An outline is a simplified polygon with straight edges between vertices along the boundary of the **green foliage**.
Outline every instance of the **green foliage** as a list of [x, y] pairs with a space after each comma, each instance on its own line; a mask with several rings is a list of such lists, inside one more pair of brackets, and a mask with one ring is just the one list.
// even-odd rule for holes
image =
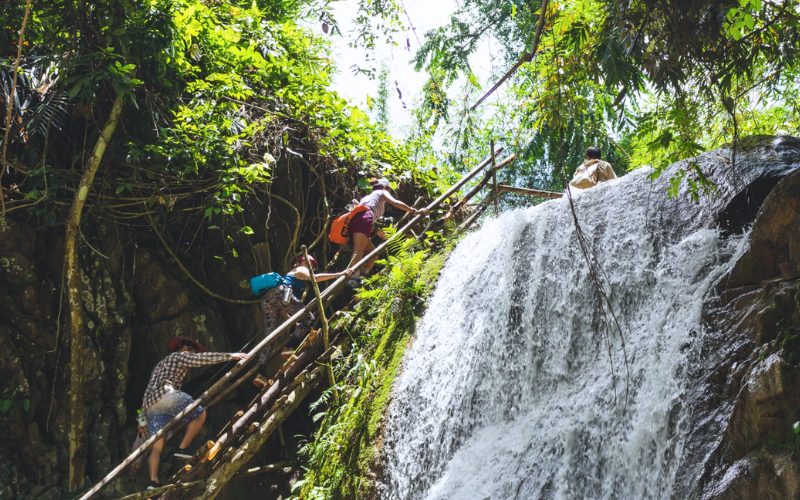
[[295, 486], [294, 494], [303, 498], [355, 498], [368, 496], [371, 472], [377, 458], [377, 441], [395, 377], [397, 376], [408, 339], [413, 333], [420, 306], [432, 291], [447, 251], [431, 255], [426, 251], [412, 251], [413, 239], [406, 239], [400, 245], [397, 252], [385, 261], [388, 272], [377, 274], [360, 293], [361, 302], [352, 314], [359, 319], [352, 325], [346, 317], [338, 322], [338, 327], [344, 328], [354, 341], [349, 354], [341, 359], [335, 365], [337, 385], [328, 389], [312, 407], [313, 419], [320, 423], [315, 437], [300, 450], [306, 461], [307, 473]]
[[[378, 76], [378, 94], [374, 106], [376, 124], [382, 132], [387, 132], [389, 127], [389, 105], [388, 68], [384, 63]], [[368, 96], [367, 103], [371, 110], [372, 108], [371, 99]]]
[[[461, 119], [459, 126], [491, 130], [500, 141], [518, 151], [522, 160], [506, 171], [510, 181], [552, 189], [562, 188], [580, 162], [586, 146], [598, 145], [618, 171], [649, 164], [658, 176], [671, 161], [695, 157], [698, 152], [729, 143], [748, 133], [797, 133], [800, 120], [797, 104], [800, 38], [797, 2], [781, 3], [746, 0], [692, 2], [680, 8], [652, 0], [639, 0], [622, 4], [606, 0], [582, 0], [571, 2], [550, 1], [543, 33], [534, 60], [523, 64], [504, 88], [505, 95], [473, 124]], [[417, 55], [417, 66], [426, 68], [438, 91], [445, 92], [460, 75], [471, 80], [469, 58], [481, 41], [492, 38], [507, 50], [504, 72], [530, 50], [539, 15], [538, 4], [465, 0], [448, 25], [432, 32]], [[687, 186], [691, 197], [711, 188], [701, 172], [689, 162], [672, 181]], [[444, 98], [424, 102], [431, 123], [446, 115], [454, 103]]]
[[[328, 177], [329, 192], [317, 196], [350, 201], [357, 178], [375, 173], [413, 184], [430, 193], [442, 184], [430, 161], [413, 161], [410, 149], [391, 140], [383, 126], [372, 124], [368, 115], [329, 90], [334, 64], [327, 51], [327, 42], [306, 29], [308, 16], [325, 15], [326, 2], [287, 0], [277, 2], [177, 0], [105, 0], [92, 3], [88, 18], [61, 3], [36, 4], [25, 39], [42, 54], [24, 59], [14, 120], [8, 154], [16, 180], [9, 205], [12, 210], [35, 206], [53, 222], [63, 215], [61, 198], [71, 196], [75, 175], [88, 153], [79, 147], [90, 143], [116, 92], [129, 93], [119, 135], [106, 157], [110, 167], [101, 171], [102, 192], [126, 197], [122, 208], [109, 211], [102, 195], [88, 202], [103, 207], [96, 215], [129, 221], [154, 210], [163, 217], [205, 218], [209, 227], [217, 227], [228, 252], [234, 252], [230, 235], [247, 237], [256, 233], [238, 229], [247, 200], [272, 191], [277, 169], [299, 159], [306, 169]], [[396, 30], [399, 8], [395, 2], [364, 1], [361, 10], [383, 16], [371, 28], [373, 37]], [[10, 92], [12, 51], [1, 52], [0, 79]], [[3, 26], [13, 27], [20, 22], [22, 10], [13, 9], [0, 15]], [[323, 226], [313, 220], [323, 214], [306, 215], [300, 206], [298, 218], [314, 227]]]

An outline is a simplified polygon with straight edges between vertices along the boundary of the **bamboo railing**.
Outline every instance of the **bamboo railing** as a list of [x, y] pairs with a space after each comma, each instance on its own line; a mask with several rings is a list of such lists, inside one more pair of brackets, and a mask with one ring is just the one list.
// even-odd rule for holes
[[[222, 377], [155, 434], [150, 437], [88, 490], [80, 496], [78, 500], [87, 500], [91, 498], [118, 476], [125, 468], [140, 457], [159, 439], [179, 426], [182, 420], [203, 402], [211, 400], [228, 389], [228, 385], [241, 383], [238, 377], [262, 349], [279, 342], [281, 334], [285, 334], [304, 316], [318, 307], [318, 303], [323, 302], [337, 293], [348, 279], [345, 275], [338, 278], [319, 295], [315, 297], [302, 309], [290, 317], [267, 335], [247, 353], [247, 357], [237, 362], [231, 370], [225, 373]], [[424, 208], [431, 211], [463, 187], [468, 182], [484, 169], [495, 161], [495, 155], [502, 154], [503, 148], [501, 147], [462, 178]], [[354, 265], [354, 269], [358, 269], [382, 252], [394, 239], [409, 232], [413, 226], [423, 219], [424, 215], [415, 215], [389, 239], [383, 242]]]

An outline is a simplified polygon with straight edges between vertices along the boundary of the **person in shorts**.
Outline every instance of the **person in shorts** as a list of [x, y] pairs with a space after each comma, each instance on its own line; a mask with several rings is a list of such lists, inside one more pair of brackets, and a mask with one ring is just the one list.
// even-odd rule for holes
[[[318, 267], [318, 262], [312, 255], [308, 255], [308, 262], [303, 254], [299, 254], [292, 261], [290, 271], [282, 275], [283, 283], [273, 287], [260, 294], [260, 303], [264, 321], [264, 336], [268, 335], [284, 321], [302, 309], [304, 305], [301, 300], [306, 284], [311, 278], [311, 272], [310, 268], [316, 271]], [[306, 316], [297, 323], [290, 336], [289, 347], [296, 348], [311, 330], [315, 320], [314, 314], [309, 312]], [[338, 273], [314, 273], [315, 282], [322, 282], [336, 279], [342, 276], [351, 276], [350, 272], [346, 270]], [[267, 364], [274, 351], [267, 346], [259, 355], [259, 365], [263, 367]], [[254, 382], [256, 386], [263, 386], [266, 380], [262, 377], [258, 377]]]
[[[155, 366], [144, 394], [142, 408], [146, 418], [146, 430], [151, 437], [194, 401], [190, 395], [180, 390], [190, 368], [216, 364], [233, 360], [246, 359], [247, 353], [206, 352], [205, 348], [198, 341], [185, 337], [177, 336], [169, 339], [168, 346], [169, 354]], [[186, 424], [183, 437], [178, 446], [177, 458], [189, 458], [188, 448], [201, 429], [206, 419], [206, 411], [202, 406], [198, 406], [182, 419]], [[148, 460], [148, 468], [150, 479], [150, 487], [160, 486], [159, 473], [160, 458], [166, 441], [163, 436], [153, 444]]]
[[354, 271], [353, 266], [376, 247], [371, 240], [374, 221], [383, 216], [386, 204], [414, 215], [428, 213], [427, 209], [416, 209], [395, 198], [389, 181], [384, 178], [370, 180], [372, 191], [360, 199], [359, 204], [367, 205], [368, 209], [353, 217], [349, 224], [349, 230], [353, 254], [347, 270], [352, 272], [355, 280], [362, 274], [367, 275], [374, 265], [375, 257], [366, 263], [360, 271]]

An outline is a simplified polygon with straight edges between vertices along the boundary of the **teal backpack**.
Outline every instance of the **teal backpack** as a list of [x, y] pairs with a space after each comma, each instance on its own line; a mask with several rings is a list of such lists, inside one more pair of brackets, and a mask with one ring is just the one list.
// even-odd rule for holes
[[276, 272], [267, 273], [255, 276], [250, 279], [250, 287], [253, 294], [257, 296], [276, 286], [284, 284], [284, 280], [282, 275]]

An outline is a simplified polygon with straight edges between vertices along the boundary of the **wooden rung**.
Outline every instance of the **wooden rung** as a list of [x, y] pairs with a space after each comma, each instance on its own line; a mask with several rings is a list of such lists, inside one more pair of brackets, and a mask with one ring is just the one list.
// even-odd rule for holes
[[208, 461], [212, 461], [217, 455], [221, 449], [221, 447], [220, 443], [215, 443], [212, 447], [211, 446], [205, 456], [206, 460]]

